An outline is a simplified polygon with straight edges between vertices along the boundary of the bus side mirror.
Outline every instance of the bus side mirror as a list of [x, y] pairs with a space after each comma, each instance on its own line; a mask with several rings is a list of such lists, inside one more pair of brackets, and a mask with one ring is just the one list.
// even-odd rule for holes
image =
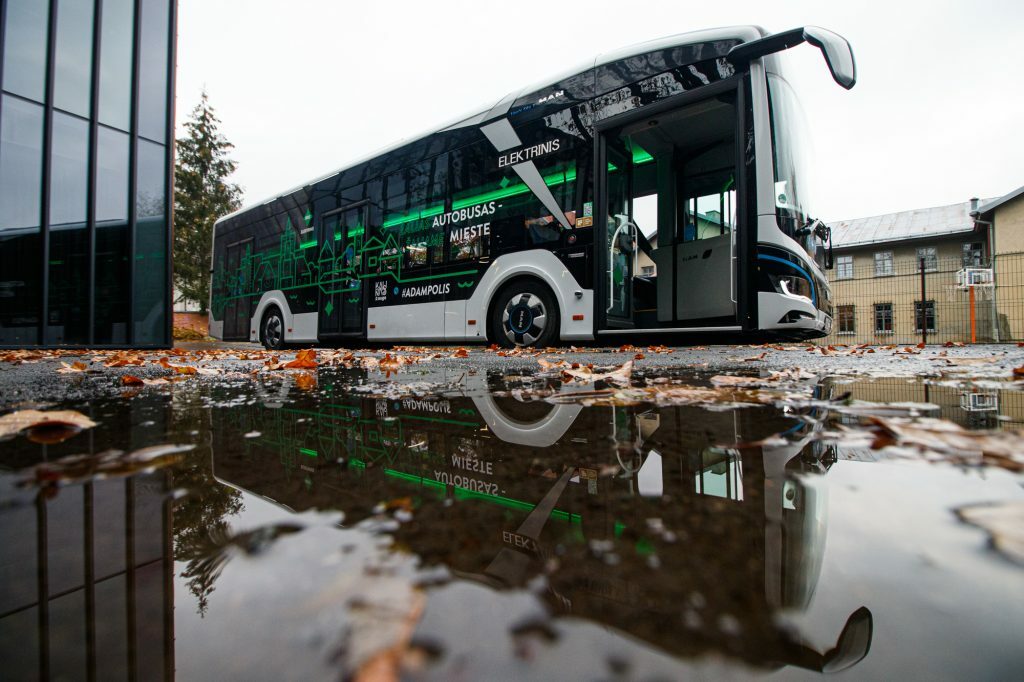
[[856, 69], [854, 57], [849, 43], [841, 36], [829, 30], [813, 26], [807, 26], [769, 35], [763, 38], [734, 46], [727, 55], [727, 59], [736, 66], [743, 66], [755, 59], [787, 49], [806, 42], [821, 49], [833, 79], [843, 88], [850, 89], [856, 84]]

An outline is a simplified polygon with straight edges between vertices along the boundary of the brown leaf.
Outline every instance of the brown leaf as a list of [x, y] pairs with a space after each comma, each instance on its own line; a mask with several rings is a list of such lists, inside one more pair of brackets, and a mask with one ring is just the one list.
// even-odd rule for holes
[[68, 437], [83, 429], [94, 427], [97, 424], [84, 415], [74, 410], [43, 411], [32, 409], [16, 411], [0, 417], [0, 438], [12, 436], [28, 429], [47, 426], [58, 426], [69, 427], [75, 430]]
[[318, 363], [316, 360], [316, 350], [312, 349], [305, 349], [298, 352], [295, 359], [285, 364], [284, 367], [290, 369], [314, 369], [318, 367]]
[[123, 375], [121, 378], [122, 385], [129, 386], [137, 386], [144, 385], [144, 381], [136, 376], [130, 375]]
[[402, 363], [400, 357], [391, 355], [390, 353], [385, 353], [384, 358], [380, 359], [379, 364], [380, 369], [387, 371], [395, 371], [399, 369]]
[[62, 367], [56, 371], [59, 373], [78, 373], [86, 371], [88, 365], [80, 361], [76, 361], [70, 364], [61, 360]]
[[317, 381], [316, 376], [308, 372], [301, 372], [296, 375], [294, 379], [297, 386], [302, 390], [307, 391], [315, 389], [317, 385]]
[[449, 357], [456, 358], [466, 358], [469, 356], [469, 352], [464, 347], [460, 347]]
[[978, 527], [989, 533], [991, 545], [998, 551], [1018, 564], [1024, 565], [1024, 502], [1017, 501], [994, 504], [982, 504], [963, 507], [956, 510], [958, 517], [965, 522]]

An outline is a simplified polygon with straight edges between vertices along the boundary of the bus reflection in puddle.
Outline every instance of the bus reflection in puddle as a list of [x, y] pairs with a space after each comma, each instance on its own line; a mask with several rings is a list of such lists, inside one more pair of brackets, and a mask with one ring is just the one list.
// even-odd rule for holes
[[[425, 566], [444, 565], [457, 577], [498, 588], [519, 587], [544, 574], [553, 611], [614, 627], [680, 657], [717, 651], [763, 667], [785, 664], [816, 670], [839, 670], [858, 663], [869, 651], [873, 626], [871, 613], [863, 607], [851, 613], [832, 650], [818, 651], [802, 645], [777, 621], [780, 611], [807, 609], [818, 583], [827, 532], [826, 488], [814, 481], [836, 461], [835, 449], [817, 440], [807, 424], [773, 410], [754, 409], [713, 412], [697, 408], [601, 407], [525, 402], [488, 395], [433, 400], [360, 398], [350, 393], [327, 402], [266, 402], [245, 407], [214, 408], [213, 465], [217, 480], [294, 511], [341, 509], [349, 526], [380, 512], [382, 501], [398, 501], [415, 512], [393, 532], [396, 542], [417, 554]], [[240, 437], [259, 430], [259, 438]]]

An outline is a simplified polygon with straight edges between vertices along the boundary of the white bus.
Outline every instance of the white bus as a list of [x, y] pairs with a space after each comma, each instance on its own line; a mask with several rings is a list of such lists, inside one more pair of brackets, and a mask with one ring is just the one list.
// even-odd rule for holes
[[748, 338], [810, 338], [828, 335], [832, 322], [831, 294], [824, 270], [831, 266], [829, 228], [810, 216], [801, 108], [775, 53], [806, 41], [820, 48], [835, 81], [847, 89], [855, 84], [854, 56], [843, 37], [811, 26], [771, 35], [756, 27], [736, 27], [682, 34], [608, 54], [541, 85], [514, 92], [485, 109], [268, 200], [219, 219], [213, 231], [210, 331], [220, 339], [258, 341], [273, 349], [290, 343], [419, 342], [489, 342], [508, 346], [603, 340], [609, 337], [723, 333]]

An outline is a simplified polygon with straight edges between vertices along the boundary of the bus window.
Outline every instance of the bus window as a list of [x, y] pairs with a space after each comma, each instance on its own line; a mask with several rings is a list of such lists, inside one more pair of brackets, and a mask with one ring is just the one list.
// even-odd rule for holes
[[442, 228], [434, 226], [434, 217], [445, 212], [446, 206], [448, 163], [447, 153], [389, 175], [385, 183], [386, 198], [383, 224], [381, 229], [383, 236], [393, 235], [401, 254], [402, 269], [417, 269], [441, 262], [443, 258], [444, 232]]
[[[498, 166], [493, 148], [488, 144], [473, 145], [451, 153], [452, 212], [467, 209], [466, 218], [449, 225], [449, 260], [460, 261], [531, 247], [547, 247], [560, 244], [565, 220], [572, 228], [575, 224], [576, 163], [573, 138], [559, 138], [560, 151], [532, 160], [563, 215], [557, 216], [536, 197], [511, 165]], [[529, 135], [524, 133], [523, 145], [543, 141], [541, 136], [551, 137], [551, 129], [541, 128]]]

